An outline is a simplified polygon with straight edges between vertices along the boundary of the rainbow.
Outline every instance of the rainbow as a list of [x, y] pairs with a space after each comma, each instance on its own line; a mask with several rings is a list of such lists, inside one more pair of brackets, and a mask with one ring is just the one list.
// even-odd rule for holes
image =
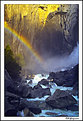
[[19, 39], [17, 40], [20, 40], [26, 47], [27, 45], [27, 48], [31, 51], [29, 52], [33, 52], [32, 53], [36, 59], [40, 62], [43, 62], [43, 60], [36, 50], [34, 50], [34, 49], [30, 43], [26, 38], [21, 35], [18, 34], [15, 30], [10, 27], [6, 21], [4, 23], [4, 28], [10, 32], [17, 38]]

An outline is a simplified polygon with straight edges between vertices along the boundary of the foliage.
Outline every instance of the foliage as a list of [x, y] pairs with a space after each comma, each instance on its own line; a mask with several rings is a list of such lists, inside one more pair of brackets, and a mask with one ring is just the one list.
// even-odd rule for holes
[[5, 49], [5, 67], [7, 70], [9, 74], [13, 80], [18, 80], [16, 79], [20, 78], [20, 72], [21, 68], [19, 64], [17, 63], [15, 59], [12, 51], [9, 45], [7, 45]]
[[20, 54], [17, 54], [15, 58], [17, 63], [19, 63], [21, 67], [25, 66], [25, 63], [23, 55], [19, 53]]

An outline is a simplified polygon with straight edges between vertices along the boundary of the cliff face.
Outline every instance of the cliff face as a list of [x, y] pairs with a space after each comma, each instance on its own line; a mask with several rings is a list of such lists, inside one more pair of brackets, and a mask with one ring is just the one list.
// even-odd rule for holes
[[78, 5], [63, 5], [58, 8], [58, 11], [51, 12], [47, 17], [46, 21], [45, 26], [43, 29], [42, 33], [44, 33], [40, 36], [42, 36], [43, 34], [44, 38], [40, 40], [42, 41], [43, 39], [45, 44], [46, 41], [46, 45], [49, 45], [47, 46], [43, 45], [50, 54], [51, 52], [51, 55], [58, 54], [60, 55], [65, 54], [70, 54], [74, 48], [76, 46], [79, 39], [79, 37], [78, 32], [79, 34], [79, 28], [78, 24], [79, 22], [78, 17], [79, 19], [78, 12]]
[[[19, 35], [23, 35], [31, 44], [34, 49], [39, 52], [39, 54], [45, 58], [47, 55], [48, 57], [50, 56], [70, 54], [76, 45], [78, 41], [78, 12], [79, 6], [77, 5], [54, 5], [15, 5], [11, 4], [13, 5], [5, 5], [5, 20], [11, 28], [15, 30]], [[12, 35], [12, 34], [5, 30], [5, 46], [9, 43], [16, 57], [17, 55], [17, 59], [20, 63], [23, 59], [23, 62], [21, 63], [26, 65], [27, 62], [31, 61], [31, 57], [30, 53], [19, 40]], [[27, 59], [26, 57], [27, 55]]]

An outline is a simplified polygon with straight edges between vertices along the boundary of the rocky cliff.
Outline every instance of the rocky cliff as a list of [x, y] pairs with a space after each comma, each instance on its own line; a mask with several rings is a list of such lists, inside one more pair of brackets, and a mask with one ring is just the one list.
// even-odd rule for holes
[[[14, 30], [20, 35], [24, 36], [31, 44], [34, 49], [39, 52], [39, 53], [43, 58], [48, 57], [48, 58], [52, 56], [59, 55], [66, 55], [70, 54], [76, 45], [79, 40], [79, 36], [78, 34], [79, 28], [78, 24], [79, 22], [78, 18], [79, 18], [78, 12], [79, 8], [78, 8], [79, 6], [75, 4], [73, 5], [74, 4], [57, 5], [53, 4], [55, 5], [15, 5], [11, 4], [13, 5], [5, 5], [5, 20], [12, 29]], [[10, 45], [16, 57], [16, 58], [22, 66], [24, 66], [28, 63], [32, 61], [33, 64], [34, 60], [32, 60], [32, 58], [31, 54], [19, 40], [10, 33], [9, 32], [5, 30], [5, 47], [8, 43]], [[26, 57], [27, 55], [27, 59]]]

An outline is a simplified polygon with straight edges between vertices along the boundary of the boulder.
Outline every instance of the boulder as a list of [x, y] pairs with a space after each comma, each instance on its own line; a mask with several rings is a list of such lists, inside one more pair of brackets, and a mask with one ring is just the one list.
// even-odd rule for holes
[[14, 82], [10, 76], [6, 69], [5, 70], [5, 77], [4, 75], [5, 81], [5, 91], [7, 91], [9, 86], [12, 88], [14, 87]]
[[37, 97], [41, 98], [47, 95], [51, 95], [50, 89], [48, 88], [43, 89], [39, 84], [38, 85], [34, 87], [30, 94], [31, 98], [36, 98]]
[[59, 114], [51, 112], [46, 112], [45, 114], [47, 115], [56, 116]]
[[77, 94], [79, 97], [79, 81], [75, 83], [73, 87], [72, 94], [76, 96]]
[[58, 117], [68, 117], [68, 115], [65, 115], [61, 114], [63, 115], [58, 115]]
[[71, 105], [73, 106], [69, 106], [68, 105], [67, 110], [75, 111], [79, 111], [79, 106], [77, 105]]
[[33, 113], [27, 108], [26, 107], [23, 111], [24, 113], [24, 117], [29, 116], [30, 117], [34, 117]]
[[28, 83], [28, 84], [32, 84], [32, 80], [31, 79]]
[[68, 87], [75, 86], [73, 85], [77, 82], [78, 84], [78, 65], [77, 65], [73, 68], [65, 71], [55, 72], [57, 73], [52, 72], [50, 73], [48, 79], [53, 79], [53, 83], [54, 82], [59, 86], [64, 86]]
[[34, 86], [33, 89], [33, 90], [38, 89], [42, 89], [42, 86], [39, 84], [38, 84]]
[[8, 89], [8, 91], [15, 94], [20, 96], [21, 97], [25, 98], [29, 97], [30, 93], [31, 93], [32, 87], [31, 87], [27, 85], [22, 86], [24, 85], [22, 85], [18, 85], [20, 86], [13, 87], [9, 86]]
[[49, 85], [49, 81], [45, 79], [43, 79], [39, 82], [37, 83], [40, 84], [47, 86]]
[[76, 98], [72, 98], [74, 97], [67, 92], [62, 90], [57, 89], [52, 96], [51, 96], [46, 99], [46, 103], [52, 107], [55, 108], [66, 108], [73, 105], [77, 103], [78, 102], [74, 99]]
[[11, 116], [17, 116], [17, 110], [15, 109], [12, 109], [8, 110], [6, 113], [5, 111], [5, 116], [11, 117], [9, 116], [13, 117]]
[[20, 97], [18, 97], [18, 96], [8, 92], [6, 92], [5, 95], [5, 116], [17, 116], [18, 109], [20, 102]]
[[[20, 104], [20, 109], [24, 110], [24, 108], [28, 108], [32, 113], [37, 114], [41, 113], [41, 109], [36, 106], [35, 104], [25, 100], [26, 99], [22, 99]], [[22, 105], [24, 107], [21, 108]]]
[[33, 87], [27, 86], [21, 86], [18, 88], [18, 92], [21, 87], [20, 95], [24, 98], [28, 98], [31, 92], [32, 88]]
[[[52, 110], [53, 108], [46, 103], [45, 100], [36, 100], [38, 101], [31, 100], [30, 103], [31, 105], [35, 105], [35, 107], [40, 108], [42, 110]], [[22, 107], [22, 106], [21, 105], [21, 107]]]

